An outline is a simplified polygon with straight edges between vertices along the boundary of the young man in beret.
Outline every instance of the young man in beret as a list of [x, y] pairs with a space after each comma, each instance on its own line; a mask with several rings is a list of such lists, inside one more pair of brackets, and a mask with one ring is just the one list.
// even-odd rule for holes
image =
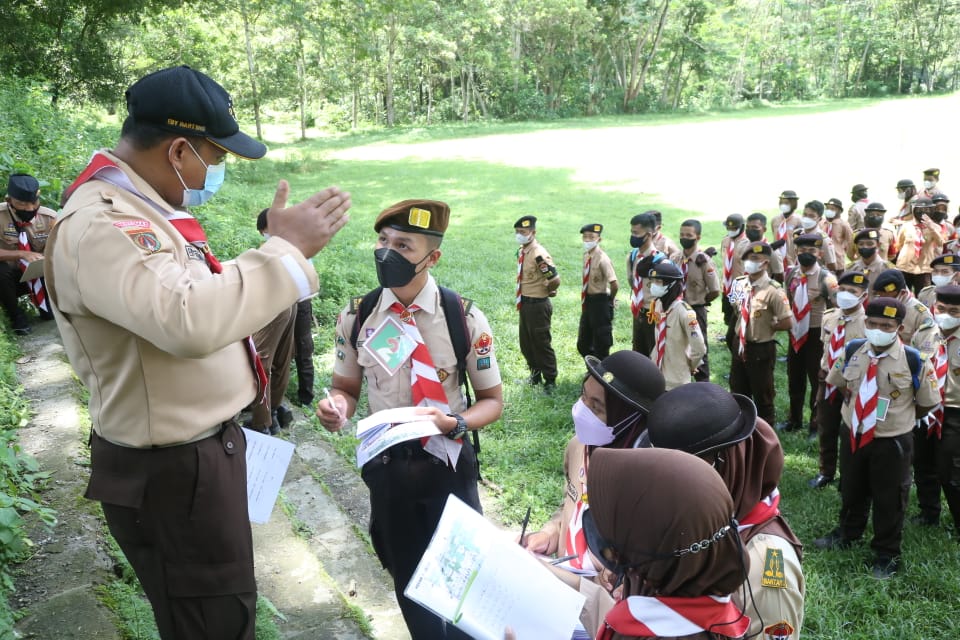
[[775, 251], [775, 255], [779, 257], [784, 269], [795, 265], [795, 253], [793, 247], [793, 239], [796, 230], [802, 229], [800, 216], [797, 212], [798, 204], [798, 196], [794, 190], [783, 190], [779, 197], [779, 213], [772, 218], [771, 225], [775, 241], [784, 241], [783, 245]]
[[[745, 233], [748, 243], [753, 242], [767, 242], [767, 218], [763, 213], [756, 212], [749, 215], [746, 220], [746, 228]], [[771, 259], [767, 266], [767, 270], [771, 278], [782, 285], [784, 278], [784, 262], [779, 259]], [[771, 248], [774, 252], [774, 255], [779, 255], [778, 250], [786, 245], [786, 240], [782, 240], [771, 243]]]
[[615, 301], [618, 290], [618, 282], [612, 263], [607, 255], [600, 246], [603, 224], [592, 223], [582, 226], [580, 231], [583, 244], [584, 256], [581, 291], [581, 315], [578, 330], [577, 349], [581, 356], [592, 355], [601, 359], [607, 356], [613, 343], [612, 328]]
[[820, 249], [820, 262], [829, 270], [835, 272], [842, 267], [843, 257], [838, 258], [832, 240], [822, 229], [824, 206], [820, 201], [814, 200], [805, 204], [800, 219], [801, 225], [800, 229], [796, 229], [793, 236], [792, 261], [796, 265], [796, 240], [800, 235], [817, 233], [824, 237]]
[[922, 289], [916, 298], [929, 309], [934, 309], [936, 304], [936, 288], [956, 283], [960, 272], [960, 256], [953, 254], [944, 254], [932, 260], [931, 265], [931, 278], [932, 284]]
[[875, 228], [864, 228], [855, 235], [854, 243], [857, 259], [852, 262], [849, 270], [861, 272], [868, 278], [868, 290], [872, 287], [878, 276], [890, 267], [881, 256], [881, 231]]
[[736, 280], [730, 299], [738, 314], [735, 330], [736, 336], [732, 351], [729, 383], [731, 392], [741, 394], [753, 399], [761, 418], [771, 424], [775, 423], [774, 399], [776, 394], [774, 384], [774, 370], [777, 346], [775, 332], [790, 330], [793, 320], [789, 302], [781, 285], [771, 280], [767, 272], [767, 263], [772, 259], [773, 253], [769, 245], [764, 242], [752, 242], [742, 256], [746, 275]]
[[519, 315], [519, 346], [531, 373], [527, 381], [532, 385], [544, 384], [544, 392], [550, 394], [554, 389], [558, 373], [555, 353], [552, 346], [551, 325], [553, 307], [550, 298], [555, 297], [560, 283], [560, 277], [551, 256], [536, 238], [536, 216], [526, 215], [518, 219], [514, 226], [516, 239], [519, 245], [517, 256], [517, 280], [515, 302]]
[[936, 352], [940, 337], [931, 311], [912, 294], [907, 287], [901, 272], [895, 269], [888, 269], [880, 274], [874, 282], [871, 291], [871, 297], [894, 297], [904, 304], [906, 310], [900, 331], [900, 340], [918, 350], [924, 358], [929, 358]]
[[691, 375], [696, 372], [706, 352], [706, 347], [695, 312], [684, 299], [683, 292], [684, 279], [681, 269], [669, 261], [663, 261], [649, 269], [648, 275], [651, 297], [655, 300], [654, 313], [655, 344], [649, 356], [663, 373], [667, 390], [691, 382]]
[[900, 225], [897, 237], [897, 244], [900, 248], [895, 265], [904, 274], [907, 284], [914, 293], [918, 293], [921, 289], [930, 284], [931, 262], [935, 257], [941, 254], [946, 238], [940, 225], [932, 220], [933, 205], [929, 198], [917, 198], [912, 203], [913, 221], [905, 221]]
[[922, 441], [925, 455], [918, 453], [914, 459], [921, 461], [921, 472], [915, 476], [921, 513], [916, 519], [923, 524], [938, 525], [940, 518], [940, 492], [942, 488], [953, 519], [955, 530], [960, 532], [960, 347], [957, 330], [960, 325], [960, 286], [952, 283], [937, 288], [936, 319], [944, 339], [942, 347], [934, 364], [943, 405], [936, 417], [937, 422], [916, 437]]
[[821, 326], [821, 341], [823, 345], [823, 354], [818, 375], [816, 420], [819, 445], [819, 473], [807, 483], [812, 488], [821, 488], [835, 480], [838, 451], [838, 438], [841, 421], [841, 398], [835, 386], [826, 384], [827, 375], [850, 341], [864, 338], [864, 304], [868, 289], [868, 279], [863, 273], [851, 270], [838, 277], [838, 289], [835, 296], [837, 307], [824, 311]]
[[654, 347], [653, 301], [650, 296], [649, 283], [647, 279], [647, 273], [652, 266], [667, 258], [666, 254], [656, 248], [653, 238], [656, 230], [656, 219], [650, 211], [633, 216], [630, 222], [631, 228], [630, 244], [632, 248], [627, 257], [627, 280], [631, 285], [630, 302], [633, 319], [632, 349], [647, 356]]
[[[864, 225], [860, 232], [871, 229], [878, 233], [878, 255], [882, 261], [895, 260], [899, 250], [896, 241], [896, 234], [893, 226], [885, 222], [886, 207], [880, 202], [870, 202], [865, 209]], [[856, 247], [856, 235], [848, 256], [852, 260], [857, 260]]]
[[863, 535], [872, 506], [874, 535], [871, 545], [875, 555], [872, 565], [873, 576], [880, 579], [889, 578], [901, 568], [901, 541], [910, 485], [915, 423], [941, 400], [932, 363], [901, 342], [898, 336], [906, 311], [904, 304], [895, 298], [879, 297], [871, 300], [866, 308], [865, 341], [848, 346], [828, 374], [826, 382], [835, 386], [844, 397], [842, 413], [844, 427], [841, 434], [844, 444], [840, 450], [841, 500], [839, 527], [814, 542], [820, 549], [845, 548], [859, 540]]
[[803, 412], [808, 384], [810, 388], [808, 433], [815, 437], [818, 376], [824, 348], [820, 333], [822, 318], [827, 307], [833, 304], [833, 299], [838, 287], [836, 277], [819, 263], [823, 239], [819, 232], [799, 235], [794, 242], [797, 255], [797, 265], [787, 271], [784, 284], [793, 314], [793, 322], [790, 335], [791, 347], [788, 351], [787, 372], [790, 402], [789, 420], [776, 426], [780, 430], [790, 431], [800, 429], [803, 424]]
[[[424, 419], [432, 421], [442, 434], [396, 444], [363, 465], [361, 476], [370, 490], [370, 536], [378, 558], [393, 577], [396, 595], [413, 640], [469, 637], [402, 594], [432, 536], [449, 495], [453, 494], [480, 512], [476, 452], [466, 436], [467, 430], [478, 430], [500, 418], [503, 406], [501, 382], [491, 328], [481, 311], [452, 292], [439, 287], [430, 273], [441, 257], [440, 245], [449, 222], [450, 210], [446, 203], [432, 200], [404, 200], [381, 211], [373, 225], [378, 237], [374, 255], [380, 288], [368, 294], [375, 304], [364, 319], [366, 303], [354, 301], [337, 318], [331, 398], [319, 401], [316, 414], [328, 431], [339, 432], [356, 410], [365, 380], [370, 413], [397, 407], [419, 407]], [[460, 372], [450, 323], [463, 323], [469, 349]], [[477, 401], [468, 407], [461, 385], [461, 373], [469, 378]], [[455, 296], [457, 318], [447, 318], [445, 299], [449, 295]], [[384, 359], [386, 345], [393, 347]]]
[[940, 170], [937, 168], [930, 168], [923, 171], [923, 190], [918, 193], [919, 197], [932, 198], [942, 192], [939, 187]]
[[833, 242], [838, 268], [838, 273], [842, 271], [853, 240], [853, 232], [850, 226], [842, 217], [843, 206], [841, 201], [837, 198], [830, 198], [824, 205], [824, 216], [820, 227], [826, 237]]
[[311, 260], [347, 222], [350, 195], [332, 187], [286, 209], [288, 184], [281, 180], [270, 209], [271, 239], [221, 265], [208, 245], [204, 231], [188, 209], [212, 198], [224, 179], [226, 154], [255, 160], [267, 153], [264, 145], [239, 131], [229, 94], [211, 78], [186, 66], [160, 70], [140, 79], [125, 93], [128, 113], [115, 149], [97, 151], [84, 171], [66, 191], [63, 210], [47, 241], [45, 274], [52, 307], [68, 358], [89, 392], [91, 471], [86, 497], [101, 502], [107, 525], [133, 568], [151, 604], [162, 640], [222, 638], [254, 640], [257, 601], [252, 538], [247, 504], [246, 439], [234, 416], [265, 391], [266, 380], [248, 336], [299, 300], [315, 295], [320, 285]]
[[847, 213], [847, 220], [853, 232], [857, 232], [864, 227], [865, 208], [870, 202], [868, 195], [868, 188], [864, 185], [858, 183], [851, 188], [851, 198], [852, 204]]
[[742, 256], [750, 242], [746, 234], [746, 222], [741, 214], [730, 214], [724, 222], [726, 233], [721, 243], [720, 257], [722, 262], [722, 277], [721, 282], [722, 290], [721, 307], [725, 324], [727, 328], [725, 339], [726, 346], [730, 349], [734, 339], [737, 316], [729, 298], [735, 279], [743, 275], [743, 265]]
[[[679, 240], [682, 250], [670, 258], [683, 272], [683, 299], [692, 308], [696, 315], [701, 337], [706, 347], [707, 333], [707, 315], [710, 303], [720, 295], [720, 284], [716, 268], [709, 255], [699, 249], [702, 227], [698, 220], [688, 219], [681, 224]], [[705, 350], [702, 363], [697, 369], [694, 375], [697, 381], [709, 381], [709, 367], [707, 351]]]
[[28, 294], [43, 321], [52, 318], [43, 277], [20, 282], [29, 263], [42, 259], [48, 236], [56, 220], [56, 213], [39, 202], [40, 184], [33, 176], [25, 174], [12, 174], [9, 178], [4, 202], [0, 203], [0, 227], [2, 231], [0, 238], [0, 303], [7, 315], [14, 333], [18, 335], [26, 335], [32, 332], [26, 314], [19, 307], [18, 300], [20, 295]]

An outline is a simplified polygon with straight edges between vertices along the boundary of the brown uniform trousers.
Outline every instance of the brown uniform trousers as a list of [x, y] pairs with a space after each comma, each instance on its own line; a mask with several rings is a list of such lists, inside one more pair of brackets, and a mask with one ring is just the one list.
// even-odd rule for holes
[[[819, 473], [829, 478], [834, 478], [837, 472], [838, 452], [838, 439], [842, 422], [841, 411], [843, 403], [842, 393], [835, 390], [830, 399], [825, 399], [826, 383], [820, 380], [817, 390], [818, 404], [816, 414], [819, 448]], [[846, 318], [844, 332], [844, 345], [849, 344], [852, 340], [864, 338], [864, 312], [862, 307]], [[842, 312], [837, 308], [824, 313], [821, 330], [821, 340], [825, 351], [829, 349], [830, 337], [839, 322]], [[821, 377], [825, 378], [829, 372], [826, 367], [826, 353], [821, 363]]]
[[[790, 346], [787, 353], [787, 371], [790, 406], [788, 422], [792, 428], [800, 428], [803, 423], [803, 411], [808, 385], [810, 389], [809, 405], [810, 417], [808, 427], [810, 434], [816, 434], [817, 430], [816, 414], [819, 395], [817, 393], [820, 368], [824, 347], [821, 336], [821, 323], [824, 310], [829, 301], [829, 296], [837, 287], [835, 277], [824, 268], [820, 268], [816, 275], [808, 278], [808, 295], [811, 305], [809, 334], [805, 343], [796, 351]], [[792, 296], [799, 274], [799, 269], [794, 269], [787, 273], [785, 285]]]
[[314, 385], [315, 375], [313, 362], [314, 344], [312, 332], [313, 326], [313, 317], [312, 298], [298, 302], [297, 306], [296, 317], [294, 325], [294, 341], [295, 345], [294, 356], [298, 380], [298, 401], [304, 405], [312, 405], [314, 397]]
[[519, 341], [522, 353], [531, 372], [535, 374], [540, 373], [546, 382], [555, 382], [558, 373], [555, 353], [552, 347], [551, 325], [552, 313], [552, 304], [549, 298], [534, 298], [522, 296], [519, 314]]
[[269, 381], [268, 389], [261, 401], [254, 403], [251, 407], [251, 428], [263, 430], [270, 427], [273, 421], [273, 414], [282, 402], [290, 379], [290, 366], [294, 348], [294, 323], [296, 319], [298, 305], [294, 305], [280, 314], [265, 327], [255, 333], [253, 339], [263, 366]]

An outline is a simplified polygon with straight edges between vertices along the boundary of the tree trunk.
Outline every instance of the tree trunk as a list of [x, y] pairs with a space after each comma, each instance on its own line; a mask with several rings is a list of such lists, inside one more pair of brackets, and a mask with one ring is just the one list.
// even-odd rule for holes
[[670, 2], [670, 0], [664, 0], [660, 17], [658, 22], [656, 34], [649, 53], [646, 57], [640, 73], [637, 94], [643, 90], [647, 73], [652, 62], [656, 54], [662, 35], [665, 24]]
[[300, 129], [301, 133], [300, 138], [303, 142], [307, 139], [306, 132], [306, 108], [307, 94], [306, 87], [305, 60], [302, 29], [298, 25], [297, 32], [297, 75], [299, 95]]
[[257, 135], [258, 139], [262, 140], [262, 130], [260, 110], [260, 102], [256, 79], [256, 70], [252, 46], [251, 26], [247, 10], [246, 3], [241, 3], [240, 6], [244, 29], [246, 55], [252, 95]]
[[385, 93], [385, 102], [386, 122], [388, 127], [393, 127], [395, 123], [394, 92], [393, 66], [398, 32], [395, 14], [391, 14], [388, 23], [386, 35], [387, 41], [387, 51]]

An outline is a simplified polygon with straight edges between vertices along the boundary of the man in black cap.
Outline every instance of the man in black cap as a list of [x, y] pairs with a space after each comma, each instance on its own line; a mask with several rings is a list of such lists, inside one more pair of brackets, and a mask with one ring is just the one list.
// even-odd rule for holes
[[937, 288], [936, 318], [944, 340], [934, 365], [943, 406], [936, 414], [932, 423], [928, 421], [926, 430], [918, 435], [918, 440], [924, 440], [925, 458], [919, 451], [914, 460], [920, 460], [923, 468], [920, 474], [915, 473], [918, 499], [921, 507], [921, 514], [917, 519], [924, 524], [940, 524], [940, 489], [942, 489], [952, 516], [956, 532], [960, 530], [960, 351], [957, 340], [957, 330], [960, 326], [960, 286], [953, 283]]
[[843, 208], [842, 201], [837, 198], [831, 198], [824, 203], [825, 211], [821, 227], [827, 238], [832, 239], [837, 258], [838, 266], [841, 272], [845, 263], [845, 258], [848, 254], [853, 240], [853, 232], [850, 226], [842, 217]]
[[12, 174], [9, 178], [4, 202], [0, 204], [0, 227], [2, 231], [0, 238], [0, 301], [15, 333], [19, 335], [29, 334], [31, 330], [27, 316], [18, 304], [19, 295], [29, 294], [31, 301], [37, 309], [42, 320], [52, 319], [43, 277], [38, 277], [25, 281], [21, 281], [29, 264], [43, 259], [43, 252], [50, 232], [56, 220], [56, 213], [47, 207], [39, 206], [40, 186], [36, 178], [27, 174]]
[[152, 606], [160, 635], [165, 640], [224, 638], [251, 640], [255, 637], [256, 591], [252, 540], [247, 501], [246, 438], [234, 416], [265, 391], [266, 379], [249, 336], [297, 301], [317, 294], [319, 283], [311, 260], [348, 221], [349, 195], [331, 187], [287, 209], [288, 183], [280, 181], [269, 215], [272, 238], [222, 264], [216, 259], [202, 228], [187, 208], [207, 202], [223, 181], [227, 153], [254, 160], [266, 154], [264, 145], [240, 132], [228, 93], [210, 77], [183, 66], [160, 70], [137, 81], [125, 93], [128, 111], [116, 148], [100, 150], [66, 192], [62, 214], [48, 239], [44, 267], [50, 300], [69, 360], [90, 393], [91, 473], [85, 497], [101, 502], [108, 526], [132, 566]]
[[814, 542], [820, 549], [847, 548], [862, 537], [872, 505], [874, 537], [871, 546], [875, 554], [872, 568], [874, 576], [881, 579], [889, 578], [900, 569], [902, 533], [911, 479], [910, 469], [914, 442], [913, 431], [917, 418], [923, 416], [940, 401], [933, 365], [913, 348], [904, 345], [897, 337], [907, 309], [895, 298], [879, 297], [871, 300], [866, 309], [865, 332], [867, 340], [850, 342], [826, 378], [826, 382], [835, 386], [844, 397], [840, 456], [841, 500], [839, 527]]
[[818, 376], [824, 347], [820, 334], [823, 313], [831, 305], [838, 286], [836, 277], [818, 263], [823, 240], [820, 234], [815, 232], [798, 236], [795, 240], [798, 264], [787, 272], [784, 284], [794, 317], [790, 333], [791, 347], [788, 351], [787, 369], [790, 403], [789, 420], [777, 425], [778, 430], [790, 431], [800, 429], [803, 424], [803, 412], [808, 384], [810, 388], [808, 434], [814, 437], [816, 433], [816, 415]]
[[771, 425], [775, 422], [774, 398], [776, 394], [774, 384], [774, 372], [777, 345], [775, 332], [788, 330], [792, 327], [793, 316], [788, 299], [780, 284], [770, 279], [767, 272], [767, 263], [771, 260], [772, 250], [766, 242], [752, 242], [743, 254], [744, 268], [746, 275], [736, 280], [729, 298], [737, 313], [734, 343], [731, 347], [731, 368], [729, 382], [731, 391], [752, 398], [757, 407], [759, 415]]
[[578, 330], [577, 349], [581, 356], [592, 355], [602, 359], [607, 356], [613, 343], [612, 328], [615, 301], [618, 290], [618, 282], [612, 263], [607, 255], [600, 246], [603, 224], [591, 223], [581, 227], [580, 231], [583, 244], [584, 256], [581, 291], [581, 315]]
[[776, 434], [769, 424], [757, 416], [757, 409], [747, 396], [730, 393], [713, 383], [693, 383], [677, 387], [656, 399], [650, 411], [647, 430], [641, 439], [640, 446], [680, 450], [699, 457], [712, 465], [723, 479], [734, 501], [734, 512], [744, 550], [750, 560], [747, 578], [752, 601], [744, 602], [737, 595], [739, 607], [752, 619], [748, 635], [783, 638], [793, 640], [800, 637], [804, 611], [805, 582], [801, 567], [802, 545], [779, 512], [780, 494], [778, 487], [784, 466], [783, 449]]
[[774, 234], [774, 241], [783, 241], [785, 244], [775, 251], [775, 255], [781, 260], [784, 270], [795, 263], [795, 254], [793, 246], [794, 231], [802, 228], [800, 217], [796, 212], [798, 205], [798, 196], [794, 190], [783, 190], [779, 197], [779, 213], [771, 220], [771, 228]]
[[[492, 332], [483, 312], [451, 290], [439, 287], [430, 272], [442, 257], [440, 247], [449, 222], [450, 208], [444, 201], [413, 199], [392, 204], [379, 214], [373, 226], [378, 238], [374, 255], [380, 288], [352, 301], [337, 318], [331, 398], [319, 401], [316, 413], [326, 430], [339, 433], [356, 410], [365, 380], [370, 413], [401, 407], [418, 407], [425, 419], [433, 422], [441, 434], [397, 443], [363, 464], [361, 475], [370, 492], [370, 538], [377, 556], [393, 578], [396, 596], [413, 640], [465, 639], [469, 636], [444, 623], [441, 618], [402, 595], [432, 537], [448, 497], [454, 495], [479, 512], [477, 453], [466, 435], [498, 420], [503, 410], [502, 387]], [[477, 400], [469, 407], [462, 389], [468, 378]]]
[[853, 204], [848, 210], [847, 221], [855, 233], [864, 227], [865, 208], [870, 202], [868, 195], [868, 188], [864, 185], [858, 183], [851, 188], [851, 200]]
[[823, 203], [817, 200], [806, 202], [800, 218], [801, 226], [793, 232], [793, 246], [790, 260], [795, 266], [797, 262], [797, 254], [796, 239], [803, 234], [818, 234], [823, 238], [819, 250], [818, 260], [829, 270], [835, 272], [842, 269], [844, 262], [843, 256], [836, 251], [832, 239], [825, 232], [823, 225], [823, 215], [825, 209]]
[[889, 269], [882, 272], [874, 282], [871, 288], [871, 297], [890, 297], [898, 299], [905, 307], [906, 314], [901, 324], [900, 337], [903, 343], [911, 346], [920, 351], [924, 358], [930, 358], [935, 352], [939, 342], [939, 338], [932, 312], [912, 294], [907, 287], [902, 273], [895, 269]]
[[[877, 253], [882, 261], [895, 260], [898, 250], [896, 243], [896, 235], [892, 226], [884, 221], [886, 210], [884, 205], [879, 202], [870, 202], [865, 209], [864, 227], [859, 231], [874, 230], [878, 235], [878, 246]], [[850, 260], [856, 260], [856, 236], [854, 236], [854, 244], [849, 253]]]
[[918, 293], [921, 289], [930, 284], [931, 261], [942, 252], [946, 239], [942, 226], [933, 221], [934, 208], [931, 199], [918, 196], [911, 204], [913, 215], [913, 221], [904, 220], [899, 227], [896, 244], [899, 248], [896, 262], [896, 266], [904, 275], [908, 285], [914, 293]]
[[936, 168], [930, 168], [923, 171], [923, 189], [918, 195], [922, 197], [931, 198], [940, 193], [939, 185], [940, 169]]
[[931, 311], [935, 309], [936, 303], [936, 288], [956, 283], [960, 277], [960, 256], [949, 253], [937, 257], [931, 263], [931, 278], [932, 284], [922, 289], [916, 297], [925, 306]]
[[819, 443], [819, 473], [807, 483], [812, 488], [822, 488], [833, 481], [836, 473], [838, 451], [837, 444], [841, 420], [841, 398], [835, 387], [825, 383], [826, 377], [850, 341], [864, 338], [864, 305], [869, 285], [867, 277], [861, 272], [850, 270], [838, 277], [838, 289], [835, 296], [837, 307], [824, 311], [821, 328], [821, 341], [824, 347], [818, 375], [816, 420]]
[[553, 307], [550, 298], [556, 296], [560, 281], [560, 276], [551, 256], [536, 238], [536, 216], [524, 215], [514, 223], [515, 236], [519, 246], [517, 253], [517, 278], [515, 302], [519, 315], [519, 345], [530, 372], [528, 383], [535, 386], [543, 383], [545, 393], [550, 394], [554, 390], [558, 373], [555, 353], [552, 346], [551, 325]]

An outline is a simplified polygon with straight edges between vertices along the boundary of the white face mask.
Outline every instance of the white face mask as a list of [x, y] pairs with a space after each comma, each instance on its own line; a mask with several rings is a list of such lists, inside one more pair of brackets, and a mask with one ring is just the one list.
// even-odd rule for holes
[[659, 298], [665, 295], [670, 290], [670, 285], [663, 284], [657, 283], [652, 283], [650, 286], [650, 290], [651, 296], [655, 298]]
[[901, 190], [898, 190], [897, 193], [897, 197], [899, 200], [903, 200], [905, 196], [905, 191]]
[[745, 273], [750, 274], [754, 274], [759, 272], [762, 268], [762, 263], [754, 260], [748, 260], [743, 263]]
[[614, 439], [613, 428], [607, 425], [596, 416], [591, 409], [584, 404], [583, 400], [579, 399], [572, 407], [572, 415], [576, 436], [582, 444], [590, 446], [603, 446], [611, 443]]
[[791, 206], [788, 204], [780, 204], [779, 207], [780, 212], [785, 215], [790, 213], [791, 211]]
[[734, 230], [729, 230], [728, 233], [728, 237], [733, 238], [737, 237], [742, 231], [741, 229], [738, 229]]
[[516, 233], [515, 237], [517, 242], [521, 245], [525, 245], [529, 243], [532, 239], [532, 235], [530, 236], [520, 233]]
[[930, 181], [928, 180], [923, 183], [925, 189], [929, 190], [933, 188], [936, 184], [936, 182]]
[[957, 328], [960, 324], [960, 318], [951, 316], [948, 314], [935, 314], [935, 318], [936, 322], [941, 329], [950, 330]]
[[827, 209], [825, 212], [825, 216], [828, 220], [832, 220], [837, 216], [837, 212], [831, 209]]
[[817, 221], [811, 218], [805, 217], [801, 217], [801, 225], [804, 230], [811, 230], [817, 226]]
[[858, 296], [845, 291], [839, 291], [836, 295], [837, 305], [842, 309], [854, 309], [861, 301], [863, 296]]
[[598, 242], [599, 241], [584, 241], [583, 244], [583, 248], [584, 252], [587, 252], [593, 249], [597, 246]]
[[931, 279], [933, 284], [938, 287], [944, 286], [951, 283], [953, 280], [953, 275], [932, 275]]
[[865, 336], [871, 345], [880, 348], [890, 346], [897, 338], [898, 332], [896, 331], [889, 332], [878, 329], [872, 329], [868, 328], [864, 330]]

